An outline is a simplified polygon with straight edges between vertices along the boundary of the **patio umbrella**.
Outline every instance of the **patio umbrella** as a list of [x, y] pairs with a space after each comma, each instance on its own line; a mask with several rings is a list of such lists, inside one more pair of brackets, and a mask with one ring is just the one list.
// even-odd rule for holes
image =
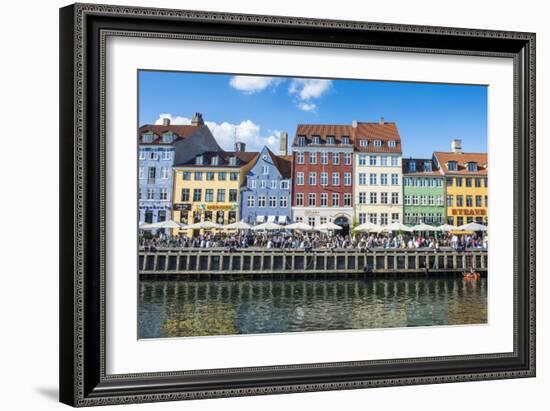
[[185, 226], [173, 220], [165, 220], [167, 221], [155, 222], [157, 223], [142, 224], [138, 227], [141, 229], [146, 230], [160, 229], [164, 228], [169, 229], [177, 229], [184, 228]]
[[358, 225], [360, 226], [355, 227], [354, 231], [365, 232], [380, 232], [382, 229], [382, 227], [376, 224], [369, 222], [365, 222], [365, 223]]
[[213, 229], [217, 229], [221, 228], [221, 226], [213, 222], [209, 221], [202, 221], [204, 222], [195, 223], [187, 226], [186, 228], [189, 229], [203, 229], [208, 230]]
[[398, 222], [395, 222], [383, 227], [381, 231], [384, 232], [403, 231], [408, 232], [412, 232], [411, 228], [403, 224]]
[[285, 229], [293, 230], [306, 231], [311, 231], [315, 230], [313, 227], [305, 223], [301, 222], [296, 222], [298, 223], [294, 223], [284, 226]]
[[222, 228], [230, 230], [243, 230], [250, 229], [252, 226], [241, 220], [237, 222], [225, 225]]
[[414, 231], [421, 232], [429, 231], [433, 232], [437, 231], [441, 231], [439, 227], [431, 226], [421, 222], [421, 223], [410, 228]]
[[263, 231], [278, 230], [283, 229], [284, 227], [273, 222], [268, 222], [254, 226], [250, 229], [258, 231], [265, 230]]
[[325, 223], [320, 225], [316, 227], [319, 231], [329, 231], [342, 230], [342, 227], [331, 222], [327, 222]]
[[458, 227], [459, 230], [466, 231], [487, 231], [487, 226], [477, 223], [472, 223], [466, 224]]
[[453, 225], [445, 224], [438, 227], [440, 231], [446, 232], [453, 231], [459, 230], [458, 229], [458, 227]]

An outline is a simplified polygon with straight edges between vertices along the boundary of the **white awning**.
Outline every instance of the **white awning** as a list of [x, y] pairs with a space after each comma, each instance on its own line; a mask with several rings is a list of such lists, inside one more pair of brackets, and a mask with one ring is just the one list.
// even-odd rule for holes
[[257, 222], [264, 222], [265, 216], [261, 215], [258, 215], [256, 221]]
[[285, 216], [279, 216], [278, 221], [281, 225], [281, 223], [286, 223], [287, 221], [287, 217]]
[[270, 222], [274, 222], [275, 220], [275, 216], [270, 215], [269, 217], [268, 215], [268, 220], [266, 221]]

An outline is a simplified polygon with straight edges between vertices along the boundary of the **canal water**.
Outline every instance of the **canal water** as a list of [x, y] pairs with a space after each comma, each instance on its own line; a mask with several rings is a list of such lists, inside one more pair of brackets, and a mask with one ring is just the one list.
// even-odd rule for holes
[[469, 324], [483, 324], [487, 322], [487, 279], [465, 280], [461, 278], [452, 277], [436, 279], [360, 279], [338, 280], [237, 280], [230, 281], [194, 280], [141, 280], [139, 286], [138, 329], [140, 338], [200, 336], [357, 329]]

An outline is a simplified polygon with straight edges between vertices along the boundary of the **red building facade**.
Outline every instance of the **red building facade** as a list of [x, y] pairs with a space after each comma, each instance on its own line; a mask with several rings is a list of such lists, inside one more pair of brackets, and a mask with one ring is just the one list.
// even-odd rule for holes
[[342, 234], [347, 234], [352, 222], [353, 214], [353, 127], [346, 125], [317, 125], [298, 125], [292, 145], [293, 154], [292, 159], [292, 213], [294, 222], [302, 222], [315, 226], [329, 222], [335, 223], [343, 228]]

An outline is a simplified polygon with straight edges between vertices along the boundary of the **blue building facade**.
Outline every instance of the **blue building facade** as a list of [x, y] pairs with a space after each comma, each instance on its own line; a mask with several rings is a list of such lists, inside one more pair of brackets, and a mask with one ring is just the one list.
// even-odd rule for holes
[[270, 221], [280, 224], [285, 224], [291, 220], [291, 161], [290, 156], [276, 155], [265, 146], [261, 152], [256, 162], [246, 175], [246, 182], [241, 189], [241, 219], [250, 224], [255, 224]]
[[140, 127], [138, 135], [138, 193], [139, 223], [155, 223], [171, 219], [173, 200], [172, 196], [173, 178], [173, 169], [174, 165], [187, 161], [207, 151], [217, 151], [221, 150], [215, 139], [205, 124], [200, 113], [195, 113], [191, 125], [171, 125], [169, 119], [163, 119], [163, 125], [144, 125]]

